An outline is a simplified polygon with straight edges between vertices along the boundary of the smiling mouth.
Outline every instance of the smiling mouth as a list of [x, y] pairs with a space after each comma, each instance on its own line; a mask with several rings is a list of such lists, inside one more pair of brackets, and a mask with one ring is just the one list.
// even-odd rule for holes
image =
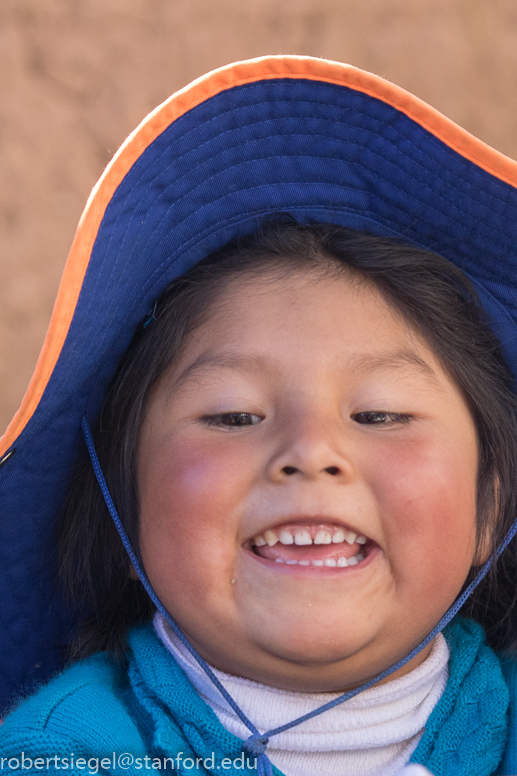
[[262, 558], [279, 564], [336, 568], [344, 568], [357, 565], [366, 558], [372, 543], [367, 537], [340, 526], [322, 523], [318, 524], [304, 524], [290, 523], [269, 529], [254, 537], [250, 542], [250, 548], [254, 554]]

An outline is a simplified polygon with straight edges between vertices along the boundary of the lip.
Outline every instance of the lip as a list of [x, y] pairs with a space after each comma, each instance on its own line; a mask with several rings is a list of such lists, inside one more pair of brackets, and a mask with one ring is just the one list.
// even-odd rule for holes
[[307, 566], [280, 564], [270, 560], [265, 559], [253, 552], [250, 545], [244, 545], [242, 549], [247, 559], [252, 559], [258, 563], [264, 568], [270, 571], [292, 577], [303, 578], [339, 578], [355, 576], [365, 570], [380, 555], [380, 548], [376, 544], [372, 542], [367, 555], [358, 565], [341, 568], [320, 566]]

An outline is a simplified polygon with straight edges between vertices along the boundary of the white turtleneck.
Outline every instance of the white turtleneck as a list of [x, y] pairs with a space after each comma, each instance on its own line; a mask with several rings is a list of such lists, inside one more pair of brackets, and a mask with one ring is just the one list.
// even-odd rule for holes
[[[428, 717], [443, 693], [448, 677], [447, 667], [449, 652], [445, 639], [440, 633], [435, 640], [430, 655], [422, 664], [404, 676], [382, 685], [375, 686], [342, 704], [271, 739], [267, 751], [270, 760], [287, 776], [311, 776], [315, 773], [336, 776], [395, 776], [408, 761], [419, 741]], [[261, 732], [272, 729], [303, 715], [338, 697], [342, 693], [304, 693], [281, 690], [246, 679], [226, 674], [212, 667], [214, 673], [246, 715]], [[161, 640], [179, 664], [200, 696], [210, 706], [226, 729], [239, 738], [246, 739], [250, 733], [160, 614], [156, 613], [153, 626]]]

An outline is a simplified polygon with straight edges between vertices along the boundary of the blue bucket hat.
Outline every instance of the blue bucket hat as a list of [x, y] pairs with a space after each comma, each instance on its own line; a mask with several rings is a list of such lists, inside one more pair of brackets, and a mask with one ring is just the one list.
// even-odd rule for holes
[[268, 213], [289, 212], [300, 222], [322, 221], [398, 238], [441, 254], [458, 266], [474, 283], [513, 371], [517, 376], [517, 163], [498, 153], [406, 91], [374, 75], [343, 64], [313, 58], [262, 57], [221, 68], [193, 82], [151, 113], [121, 147], [92, 193], [80, 222], [64, 273], [44, 346], [23, 403], [0, 442], [0, 709], [63, 666], [64, 648], [75, 621], [64, 605], [56, 580], [55, 525], [81, 436], [81, 418], [95, 419], [114, 371], [137, 326], [167, 283], [231, 239], [252, 232]]

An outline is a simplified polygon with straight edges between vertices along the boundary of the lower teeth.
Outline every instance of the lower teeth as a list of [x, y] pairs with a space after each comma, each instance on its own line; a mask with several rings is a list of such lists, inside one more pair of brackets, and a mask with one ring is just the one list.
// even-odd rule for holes
[[335, 559], [317, 560], [310, 561], [306, 560], [299, 561], [295, 560], [291, 560], [285, 561], [280, 558], [276, 558], [276, 563], [284, 563], [287, 565], [318, 566], [335, 567], [339, 567], [341, 568], [349, 566], [354, 566], [364, 560], [364, 555], [360, 553], [349, 558], [340, 557], [337, 561]]

